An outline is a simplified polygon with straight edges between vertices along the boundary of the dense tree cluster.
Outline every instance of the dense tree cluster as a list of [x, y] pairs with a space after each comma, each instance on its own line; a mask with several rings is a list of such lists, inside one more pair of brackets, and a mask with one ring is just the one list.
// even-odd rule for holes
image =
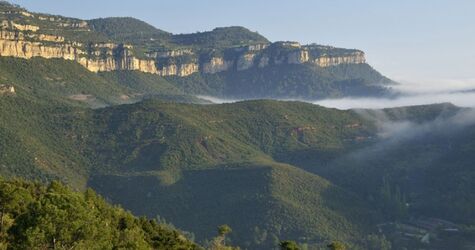
[[89, 189], [82, 193], [74, 192], [57, 182], [53, 182], [47, 187], [40, 184], [17, 180], [9, 181], [2, 181], [0, 183], [0, 249], [200, 249], [197, 245], [186, 238], [180, 233], [154, 221], [136, 217], [118, 207], [114, 207], [108, 204], [104, 200]]

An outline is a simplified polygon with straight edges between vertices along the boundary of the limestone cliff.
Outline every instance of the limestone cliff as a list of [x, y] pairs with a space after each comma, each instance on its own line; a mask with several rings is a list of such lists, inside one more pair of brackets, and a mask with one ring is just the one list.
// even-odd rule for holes
[[321, 67], [327, 67], [334, 66], [342, 64], [359, 64], [366, 63], [365, 56], [363, 52], [354, 52], [353, 54], [346, 56], [323, 56], [315, 59], [314, 62], [317, 65]]
[[[177, 51], [171, 51], [148, 53], [145, 58], [135, 57], [133, 51], [134, 47], [129, 45], [109, 43], [97, 44], [90, 44], [88, 48], [84, 48], [83, 43], [66, 41], [64, 37], [55, 35], [19, 32], [23, 30], [12, 31], [6, 30], [0, 30], [0, 56], [8, 56], [29, 59], [34, 57], [57, 58], [76, 61], [92, 72], [99, 72], [121, 70], [135, 70], [147, 73], [158, 74], [162, 76], [187, 76], [197, 72], [212, 74], [224, 71], [233, 70], [241, 71], [256, 67], [262, 68], [274, 64], [300, 64], [307, 63], [322, 67], [328, 67], [343, 64], [356, 64], [365, 63], [364, 52], [358, 51], [336, 56], [322, 53], [319, 57], [312, 57], [310, 51], [313, 49], [303, 46], [298, 46], [294, 43], [291, 44], [292, 50], [286, 50], [274, 55], [267, 46], [261, 45], [250, 46], [245, 48], [234, 49], [234, 58], [215, 57], [197, 62], [196, 58], [200, 56], [191, 50]], [[178, 57], [186, 55], [196, 59], [177, 63], [160, 63], [170, 57]]]
[[16, 92], [15, 87], [11, 85], [0, 84], [0, 96], [3, 95], [15, 94]]
[[0, 39], [0, 56], [6, 56], [22, 58], [29, 59], [33, 57], [54, 58], [60, 58], [68, 60], [76, 60], [81, 53], [83, 52], [70, 44], [64, 44], [52, 46], [45, 45], [39, 42], [33, 42], [18, 40], [10, 40]]
[[232, 60], [225, 60], [224, 58], [220, 57], [212, 57], [208, 62], [204, 62], [202, 65], [202, 72], [205, 73], [211, 74], [229, 70], [233, 67], [234, 63]]
[[[364, 53], [357, 50], [340, 49], [327, 46], [309, 45], [301, 45], [297, 42], [262, 42], [215, 48], [204, 48], [194, 45], [172, 45], [168, 39], [163, 43], [156, 44], [154, 37], [144, 41], [119, 42], [102, 38], [93, 32], [94, 27], [86, 21], [50, 15], [31, 13], [23, 9], [16, 9], [12, 7], [0, 12], [0, 36], [0, 56], [5, 56], [29, 59], [34, 57], [51, 58], [56, 58], [75, 61], [92, 72], [103, 72], [121, 70], [134, 70], [164, 76], [187, 76], [194, 73], [213, 74], [226, 71], [241, 71], [253, 68], [264, 68], [274, 65], [297, 64], [305, 64], [318, 67], [329, 67], [344, 64], [360, 64], [365, 63]], [[94, 42], [87, 40], [91, 37], [96, 38]], [[23, 19], [17, 17], [22, 15]]]
[[309, 54], [308, 50], [300, 50], [293, 52], [289, 53], [287, 62], [290, 64], [299, 64], [304, 63], [309, 61]]

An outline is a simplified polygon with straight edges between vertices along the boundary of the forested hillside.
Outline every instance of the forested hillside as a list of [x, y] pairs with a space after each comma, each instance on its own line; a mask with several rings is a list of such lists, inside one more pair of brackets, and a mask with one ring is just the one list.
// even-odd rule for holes
[[[229, 223], [235, 230], [233, 237], [241, 246], [264, 245], [276, 245], [280, 239], [299, 237], [307, 234], [310, 241], [322, 241], [340, 238], [351, 243], [371, 230], [367, 220], [373, 218], [374, 213], [353, 194], [340, 188], [317, 176], [304, 172], [293, 166], [273, 162], [270, 154], [284, 150], [279, 146], [282, 142], [286, 147], [305, 148], [312, 145], [323, 148], [344, 148], [343, 138], [350, 138], [362, 132], [345, 129], [346, 125], [359, 118], [349, 111], [340, 118], [338, 112], [300, 103], [285, 103], [261, 101], [228, 105], [192, 105], [149, 101], [144, 103], [93, 110], [40, 103], [29, 103], [20, 96], [2, 97], [2, 117], [2, 147], [6, 149], [2, 157], [3, 175], [48, 180], [59, 179], [78, 188], [93, 187], [106, 197], [132, 210], [137, 214], [152, 217], [159, 215], [186, 231], [193, 231], [200, 240], [213, 237], [216, 226]], [[329, 130], [329, 135], [319, 134], [310, 124]], [[256, 229], [262, 234], [261, 240], [252, 240]], [[269, 117], [259, 115], [258, 109], [269, 111]], [[190, 207], [195, 207], [204, 215], [198, 216]], [[310, 214], [319, 214], [314, 220], [308, 221]], [[352, 212], [340, 210], [344, 207], [353, 207]], [[309, 136], [307, 143], [303, 137], [307, 131]], [[320, 121], [318, 113], [327, 118]], [[43, 131], [37, 134], [26, 131]], [[250, 213], [242, 213], [247, 209], [254, 212]], [[256, 122], [262, 127], [251, 126]], [[26, 110], [17, 109], [18, 104]], [[306, 113], [315, 115], [306, 118]], [[249, 182], [244, 189], [246, 178]], [[13, 154], [20, 151], [25, 153]]]
[[[228, 223], [235, 231], [229, 239], [236, 245], [253, 248], [266, 248], [288, 238], [313, 247], [323, 247], [328, 241], [339, 240], [356, 248], [364, 248], [369, 240], [384, 243], [388, 236], [378, 235], [376, 225], [390, 221], [404, 221], [422, 216], [446, 219], [468, 228], [472, 225], [471, 204], [464, 199], [471, 183], [469, 178], [464, 185], [456, 184], [461, 175], [470, 176], [470, 137], [458, 137], [459, 132], [447, 134], [441, 125], [427, 135], [414, 136], [414, 140], [431, 139], [421, 147], [411, 142], [412, 137], [402, 139], [385, 137], [379, 120], [367, 114], [371, 111], [341, 111], [298, 102], [254, 101], [217, 105], [180, 104], [154, 100], [93, 110], [68, 105], [41, 98], [35, 101], [19, 94], [1, 97], [2, 108], [1, 137], [3, 149], [1, 159], [3, 176], [17, 176], [44, 181], [59, 180], [79, 188], [92, 187], [112, 202], [122, 205], [136, 214], [154, 218], [158, 215], [182, 229], [193, 232], [199, 241], [213, 237], [217, 226]], [[388, 122], [414, 124], [414, 135], [422, 127], [451, 121], [466, 111], [449, 105], [383, 110]], [[430, 192], [454, 192], [435, 189], [442, 186], [453, 187], [460, 196], [451, 196], [453, 200], [450, 204], [431, 198]], [[443, 149], [448, 143], [454, 147], [467, 149], [465, 156], [457, 148], [460, 171], [447, 166], [453, 166], [451, 152]], [[465, 135], [472, 129], [469, 123], [456, 130]], [[430, 164], [429, 154], [439, 154], [437, 165]], [[374, 150], [378, 151], [377, 157], [370, 155]], [[409, 160], [404, 162], [397, 160], [401, 157]], [[420, 165], [420, 170], [413, 168], [414, 164]]]
[[0, 248], [5, 249], [202, 249], [182, 234], [166, 225], [144, 218], [138, 218], [118, 207], [114, 207], [108, 204], [99, 196], [89, 189], [82, 193], [74, 192], [57, 182], [52, 182], [48, 187], [41, 184], [16, 180], [8, 181], [0, 180], [0, 205], [1, 209], [0, 236]]

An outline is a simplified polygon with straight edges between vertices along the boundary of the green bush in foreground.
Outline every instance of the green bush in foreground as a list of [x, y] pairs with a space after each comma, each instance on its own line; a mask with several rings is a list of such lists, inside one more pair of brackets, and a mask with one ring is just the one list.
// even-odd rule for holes
[[35, 183], [16, 180], [12, 181], [0, 181], [0, 249], [198, 249], [200, 248], [178, 232], [159, 224], [155, 221], [135, 217], [122, 209], [108, 204], [91, 190], [82, 193], [74, 192], [57, 182], [52, 182], [48, 187]]

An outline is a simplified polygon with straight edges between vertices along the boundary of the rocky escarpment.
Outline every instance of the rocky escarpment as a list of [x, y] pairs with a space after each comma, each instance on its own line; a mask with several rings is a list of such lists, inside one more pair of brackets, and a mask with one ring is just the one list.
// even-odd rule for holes
[[229, 49], [224, 54], [228, 56], [218, 57], [212, 57], [203, 63], [202, 73], [214, 73], [233, 69], [239, 71], [246, 70], [254, 67], [263, 68], [271, 65], [292, 64], [306, 64], [313, 65], [317, 67], [325, 67], [336, 66], [342, 64], [361, 64], [366, 63], [365, 56], [362, 51], [354, 50], [339, 49], [327, 46], [311, 45], [301, 45], [296, 42], [275, 42], [277, 43], [261, 44]]
[[[0, 56], [8, 56], [29, 59], [34, 57], [53, 58], [59, 58], [67, 60], [74, 60], [93, 72], [99, 72], [121, 70], [135, 70], [147, 73], [158, 74], [162, 76], [187, 76], [197, 72], [214, 74], [223, 71], [234, 70], [241, 71], [256, 67], [262, 68], [270, 65], [289, 64], [299, 64], [308, 63], [320, 67], [327, 67], [342, 64], [354, 64], [365, 63], [364, 53], [360, 51], [354, 51], [338, 56], [324, 53], [317, 56], [312, 56], [312, 50], [319, 50], [311, 46], [296, 46], [289, 49], [285, 43], [278, 43], [267, 45], [253, 46], [229, 49], [227, 53], [231, 56], [213, 56], [208, 59], [199, 59], [201, 54], [189, 50], [185, 53], [176, 51], [156, 52], [148, 53], [144, 59], [134, 56], [132, 45], [107, 43], [82, 45], [84, 44], [76, 42], [67, 42], [64, 37], [45, 34], [25, 33], [18, 31], [0, 30]], [[276, 47], [282, 49], [279, 53], [275, 54]]]
[[[278, 42], [274, 43], [264, 42], [245, 45], [214, 48], [202, 48], [191, 45], [179, 45], [172, 49], [165, 46], [146, 46], [132, 42], [128, 44], [98, 39], [91, 41], [84, 39], [94, 35], [93, 28], [85, 21], [41, 14], [30, 13], [22, 9], [11, 8], [0, 13], [5, 19], [0, 22], [0, 56], [5, 56], [29, 59], [34, 57], [51, 58], [56, 58], [75, 61], [94, 73], [121, 70], [133, 70], [165, 76], [187, 76], [194, 73], [213, 74], [226, 71], [241, 71], [253, 68], [262, 68], [274, 65], [291, 64], [306, 64], [317, 67], [329, 67], [344, 64], [360, 64], [365, 63], [365, 57], [363, 51], [333, 48], [328, 46], [310, 45], [301, 45], [296, 42]], [[72, 33], [78, 34], [85, 38], [76, 40]]]
[[0, 84], [0, 96], [5, 95], [12, 95], [16, 93], [15, 87], [11, 85]]

